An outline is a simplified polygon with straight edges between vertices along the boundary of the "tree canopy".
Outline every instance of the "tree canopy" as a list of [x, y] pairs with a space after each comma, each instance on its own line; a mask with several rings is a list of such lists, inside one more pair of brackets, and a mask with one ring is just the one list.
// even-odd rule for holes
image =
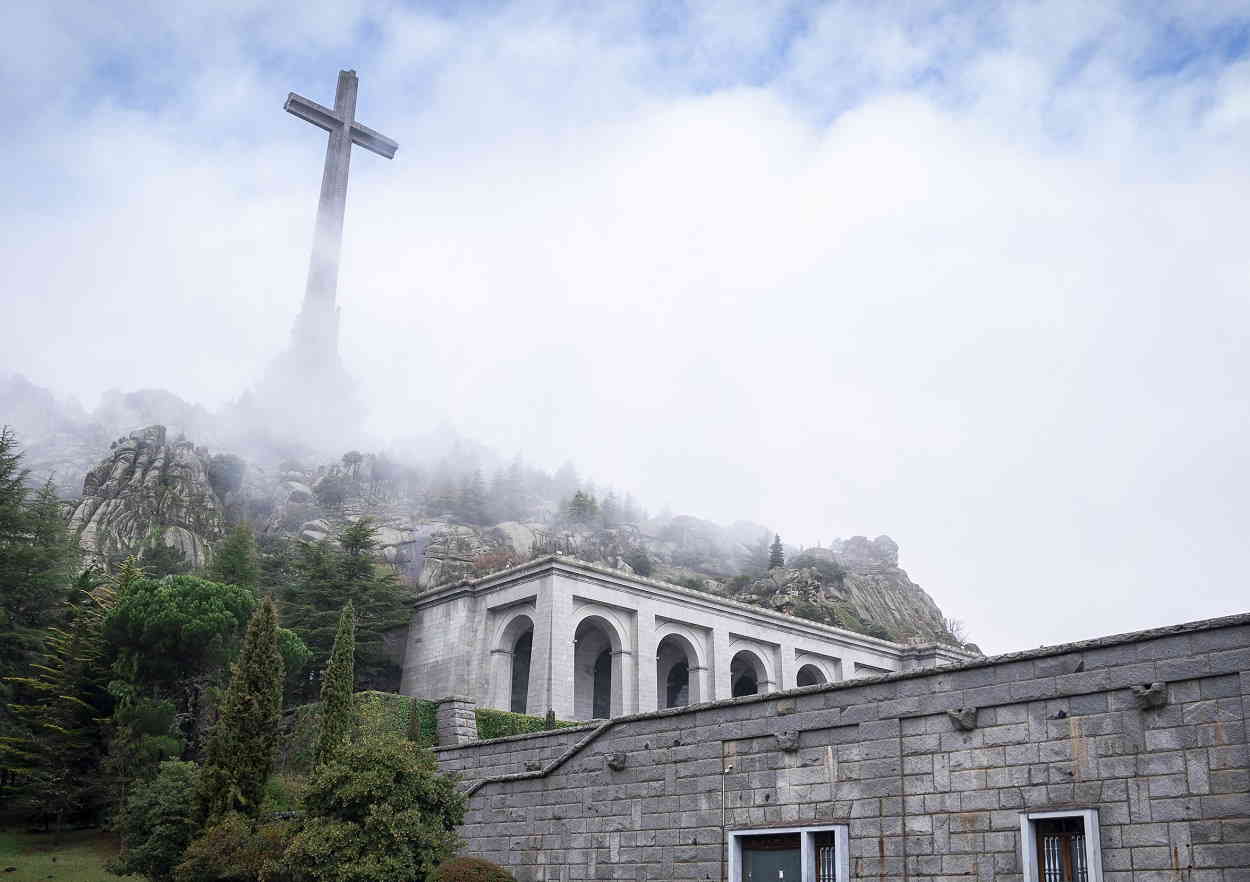
[[[375, 565], [372, 554], [377, 545], [377, 526], [367, 519], [361, 519], [345, 528], [339, 535], [339, 549], [329, 542], [302, 543], [298, 546], [293, 577], [280, 587], [283, 620], [303, 637], [312, 653], [309, 663], [314, 670], [323, 670], [327, 665], [344, 603], [350, 601], [355, 613], [355, 660], [358, 685], [367, 688], [392, 685], [397, 670], [386, 654], [385, 632], [406, 622], [409, 614], [406, 591], [390, 572]], [[317, 693], [316, 683], [307, 682], [303, 698], [313, 700]]]
[[117, 602], [105, 618], [104, 634], [115, 654], [116, 668], [130, 680], [167, 692], [178, 682], [219, 669], [231, 655], [256, 603], [254, 592], [242, 586], [226, 585], [189, 575], [175, 575], [158, 579], [136, 578], [120, 592]]

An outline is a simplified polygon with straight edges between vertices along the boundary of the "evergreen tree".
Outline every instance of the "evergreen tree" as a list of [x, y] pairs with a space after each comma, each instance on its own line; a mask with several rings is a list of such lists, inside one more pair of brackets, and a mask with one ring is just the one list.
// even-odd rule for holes
[[612, 528], [618, 525], [621, 520], [621, 508], [614, 491], [609, 490], [600, 507], [600, 512], [603, 524], [606, 528]]
[[4, 778], [14, 782], [18, 802], [30, 816], [51, 819], [58, 833], [67, 819], [90, 810], [99, 791], [93, 774], [102, 754], [102, 719], [110, 702], [105, 687], [107, 670], [103, 662], [103, 623], [105, 614], [115, 601], [115, 593], [109, 585], [98, 585], [83, 593], [83, 601], [75, 606], [68, 631], [53, 627], [46, 632], [46, 662], [33, 665], [29, 676], [11, 679], [28, 698], [10, 707], [20, 724], [19, 733], [0, 738], [0, 767], [5, 773]]
[[458, 517], [464, 522], [470, 524], [481, 525], [486, 522], [486, 496], [485, 485], [480, 470], [476, 470], [470, 475], [466, 475], [462, 481], [459, 493], [457, 512]]
[[343, 608], [329, 662], [323, 677], [321, 689], [321, 730], [316, 749], [316, 763], [321, 764], [328, 761], [350, 735], [353, 721], [353, 710], [355, 633], [354, 612], [350, 599]]
[[21, 467], [21, 453], [15, 436], [7, 427], [0, 430], [0, 716], [0, 725], [11, 722], [6, 705], [13, 695], [14, 684], [3, 678], [27, 676], [31, 665], [42, 658], [47, 627], [65, 624], [66, 605], [79, 557], [68, 533], [60, 504], [50, 481], [32, 495], [26, 485], [27, 471]]
[[572, 497], [565, 507], [566, 518], [573, 524], [590, 524], [597, 518], [599, 511], [598, 504], [594, 496], [585, 492], [578, 490]]
[[[114, 702], [113, 713], [104, 721], [106, 748], [101, 769], [107, 802], [116, 808], [125, 806], [130, 782], [153, 775], [160, 762], [176, 758], [182, 751], [186, 742], [176, 734], [177, 712], [173, 700], [154, 698], [138, 685], [120, 677], [108, 683], [109, 696]], [[120, 597], [145, 576], [134, 556], [124, 560], [111, 583], [116, 597]], [[116, 659], [114, 667], [133, 672], [137, 671], [135, 665]], [[102, 624], [107, 629], [108, 616]]]
[[237, 811], [255, 817], [259, 810], [264, 785], [270, 774], [279, 734], [283, 676], [283, 665], [278, 643], [277, 613], [271, 597], [267, 596], [250, 620], [223, 702], [221, 716], [209, 737], [204, 765], [200, 776], [197, 805], [201, 817], [215, 821], [229, 811]]
[[283, 854], [283, 870], [298, 882], [369, 882], [387, 880], [429, 880], [438, 865], [452, 857], [463, 843], [455, 829], [464, 822], [465, 800], [454, 779], [440, 774], [433, 753], [404, 738], [362, 724], [360, 733], [340, 748], [330, 761], [315, 768], [309, 776], [301, 828]]
[[[393, 688], [397, 672], [385, 649], [385, 631], [408, 621], [407, 593], [390, 571], [375, 567], [373, 558], [377, 529], [369, 519], [361, 519], [339, 534], [339, 549], [327, 542], [299, 544], [295, 577], [284, 586], [282, 593], [284, 619], [302, 638], [312, 652], [308, 665], [316, 672], [327, 666], [342, 606], [347, 601], [352, 601], [356, 621], [355, 642], [357, 679], [363, 688]], [[315, 683], [306, 682], [303, 698], [313, 700], [316, 694]]]
[[634, 524], [639, 524], [645, 519], [642, 513], [632, 495], [627, 493], [624, 502], [622, 512], [622, 518], [625, 523]]
[[784, 548], [780, 539], [779, 534], [775, 534], [774, 540], [769, 549], [768, 569], [784, 568], [785, 564]]
[[574, 493], [582, 485], [576, 469], [571, 461], [566, 461], [557, 471], [552, 478], [552, 487], [556, 498], [564, 498]]
[[260, 573], [255, 538], [249, 525], [241, 523], [232, 528], [216, 550], [210, 572], [210, 578], [217, 582], [255, 589], [259, 583]]
[[521, 521], [526, 517], [525, 486], [524, 466], [518, 457], [509, 466], [504, 477], [502, 498], [503, 520]]
[[190, 572], [191, 566], [187, 560], [185, 551], [178, 546], [167, 544], [159, 533], [154, 533], [140, 552], [139, 559], [143, 569], [148, 575], [157, 578], [173, 575], [182, 575]]
[[173, 698], [181, 702], [180, 712], [191, 712], [188, 695], [196, 681], [208, 686], [231, 656], [257, 603], [251, 590], [233, 585], [225, 585], [187, 575], [161, 578], [132, 578], [118, 593], [117, 602], [105, 617], [105, 634], [116, 677], [157, 698]]

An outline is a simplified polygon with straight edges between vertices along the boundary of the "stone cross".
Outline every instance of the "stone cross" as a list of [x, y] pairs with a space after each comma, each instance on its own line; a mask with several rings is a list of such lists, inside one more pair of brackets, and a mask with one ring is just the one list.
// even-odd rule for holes
[[296, 346], [320, 360], [337, 355], [338, 319], [336, 291], [351, 151], [353, 143], [390, 160], [399, 148], [396, 142], [356, 122], [354, 118], [358, 84], [355, 70], [339, 72], [333, 110], [291, 92], [285, 103], [286, 111], [329, 132], [328, 142], [309, 273], [303, 307], [297, 327]]

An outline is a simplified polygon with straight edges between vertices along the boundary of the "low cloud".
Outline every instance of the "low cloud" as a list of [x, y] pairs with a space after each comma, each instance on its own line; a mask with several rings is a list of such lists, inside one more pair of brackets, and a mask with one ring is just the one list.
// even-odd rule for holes
[[871, 6], [697, 6], [667, 19], [648, 7], [598, 13], [513, 4], [454, 17], [382, 4], [294, 15], [243, 2], [185, 21], [167, 10], [134, 8], [109, 18], [91, 6], [72, 16], [27, 6], [28, 44], [12, 59], [32, 80], [0, 249], [8, 274], [2, 365], [91, 404], [108, 387], [161, 386], [215, 407], [253, 384], [286, 341], [302, 294], [325, 136], [280, 110], [288, 89], [329, 104], [338, 66], [361, 71], [360, 120], [401, 142], [395, 161], [355, 153], [340, 292], [343, 357], [370, 397], [370, 431], [391, 438], [442, 424], [550, 467], [572, 457], [583, 471], [632, 490], [648, 503], [726, 521], [744, 517], [774, 525], [788, 542], [812, 544], [857, 533], [893, 535], [913, 576], [989, 650], [1004, 650], [1237, 611], [1247, 492], [1247, 257], [1243, 238], [1250, 95], [1244, 20], [1205, 3], [1171, 21], [1144, 19], [1127, 7], [1044, 4], [980, 14], [935, 9], [915, 20], [889, 21]]

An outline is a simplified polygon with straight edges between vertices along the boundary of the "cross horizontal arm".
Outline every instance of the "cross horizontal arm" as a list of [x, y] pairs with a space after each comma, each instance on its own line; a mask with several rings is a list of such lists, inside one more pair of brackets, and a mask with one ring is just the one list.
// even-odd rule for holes
[[284, 105], [286, 111], [329, 132], [342, 125], [342, 121], [332, 110], [295, 93], [290, 93]]
[[354, 122], [351, 128], [351, 139], [353, 143], [384, 157], [389, 159], [393, 158], [398, 148], [398, 143], [367, 127]]

